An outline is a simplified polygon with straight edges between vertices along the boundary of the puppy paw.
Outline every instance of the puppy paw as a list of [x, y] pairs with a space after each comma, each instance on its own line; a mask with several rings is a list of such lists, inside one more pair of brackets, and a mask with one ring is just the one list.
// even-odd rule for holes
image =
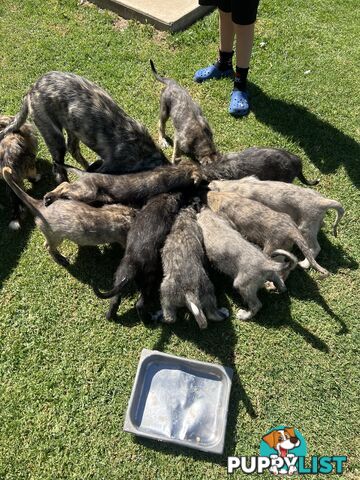
[[10, 230], [16, 231], [20, 230], [21, 227], [19, 222], [18, 220], [14, 220], [10, 222], [8, 226]]
[[248, 311], [241, 309], [237, 312], [236, 317], [239, 319], [244, 321], [249, 320], [252, 316], [252, 312], [250, 311]]
[[276, 287], [273, 282], [269, 281], [266, 281], [264, 284], [264, 288], [267, 290], [265, 291], [272, 292], [277, 290]]
[[309, 269], [310, 268], [310, 264], [308, 260], [307, 259], [303, 259], [305, 260], [298, 262], [298, 264], [301, 268], [305, 269]]
[[168, 141], [164, 138], [159, 138], [159, 143], [161, 147], [161, 148], [165, 149], [170, 148], [170, 145]]

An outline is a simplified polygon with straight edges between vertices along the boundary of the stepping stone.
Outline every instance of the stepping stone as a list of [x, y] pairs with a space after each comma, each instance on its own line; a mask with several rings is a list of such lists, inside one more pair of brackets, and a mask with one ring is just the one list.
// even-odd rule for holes
[[210, 7], [199, 6], [198, 0], [90, 0], [101, 8], [112, 10], [124, 18], [137, 20], [143, 23], [147, 22], [159, 30], [168, 30], [173, 32], [185, 29], [197, 20], [201, 18], [214, 9], [214, 7]]

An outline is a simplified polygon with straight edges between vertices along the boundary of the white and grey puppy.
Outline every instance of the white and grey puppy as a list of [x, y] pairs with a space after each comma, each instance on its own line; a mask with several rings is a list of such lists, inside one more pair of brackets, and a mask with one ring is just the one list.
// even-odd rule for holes
[[258, 245], [263, 249], [263, 253], [267, 255], [271, 255], [275, 249], [282, 249], [290, 251], [295, 243], [302, 252], [312, 267], [324, 275], [328, 275], [330, 273], [318, 264], [314, 258], [312, 253], [298, 227], [288, 214], [278, 212], [257, 201], [242, 197], [236, 193], [232, 192], [222, 192], [210, 191], [207, 195], [207, 205], [215, 212], [224, 214], [229, 220], [233, 222], [239, 232], [249, 241]]
[[174, 80], [162, 77], [158, 74], [152, 61], [150, 60], [151, 68], [154, 75], [157, 80], [166, 85], [161, 94], [160, 105], [159, 138], [159, 143], [164, 147], [169, 146], [165, 137], [165, 126], [169, 116], [172, 120], [175, 131], [173, 150], [172, 164], [181, 157], [181, 153], [187, 155], [194, 160], [204, 165], [212, 162], [217, 159], [218, 155], [216, 147], [213, 140], [213, 134], [209, 124], [205, 118], [200, 107], [194, 101], [186, 90], [177, 84]]
[[[317, 239], [317, 235], [323, 223], [324, 217], [328, 209], [335, 209], [337, 212], [337, 216], [333, 226], [333, 235], [337, 236], [337, 225], [344, 214], [344, 210], [341, 204], [334, 200], [325, 197], [312, 189], [300, 187], [295, 185], [276, 181], [261, 181], [254, 177], [247, 177], [240, 180], [224, 181], [214, 181], [209, 184], [210, 190], [235, 192], [245, 197], [261, 202], [277, 212], [287, 213], [295, 221], [312, 252], [314, 259], [318, 255], [321, 249]], [[309, 261], [306, 259], [298, 264], [304, 268], [309, 268]]]
[[279, 263], [266, 256], [256, 247], [243, 238], [233, 227], [229, 221], [213, 212], [208, 208], [203, 208], [196, 218], [203, 232], [206, 253], [211, 263], [219, 270], [232, 278], [234, 288], [239, 292], [249, 310], [240, 309], [237, 314], [238, 319], [247, 320], [253, 317], [260, 309], [262, 305], [257, 296], [257, 291], [268, 281], [273, 282], [279, 291], [285, 291], [286, 287], [280, 275], [296, 267], [297, 259], [291, 254], [283, 250], [275, 250], [271, 256], [282, 255], [289, 259], [289, 263]]
[[160, 289], [163, 318], [164, 323], [174, 323], [176, 319], [176, 312], [178, 308], [187, 307], [194, 316], [200, 328], [203, 329], [207, 327], [207, 320], [220, 321], [228, 317], [230, 313], [224, 308], [218, 310], [217, 306], [214, 288], [204, 268], [204, 252], [202, 232], [196, 220], [196, 211], [190, 206], [180, 211], [165, 242], [162, 252], [162, 261], [164, 276]]
[[42, 232], [46, 239], [45, 246], [54, 260], [62, 266], [68, 265], [68, 260], [57, 249], [65, 238], [81, 246], [99, 245], [109, 243], [118, 243], [125, 248], [128, 231], [137, 211], [132, 208], [118, 204], [114, 205], [106, 205], [96, 208], [81, 202], [70, 200], [59, 200], [48, 207], [44, 206], [42, 200], [34, 199], [21, 189], [15, 182], [12, 176], [12, 172], [9, 167], [5, 167], [2, 172], [5, 180], [9, 186], [35, 217], [35, 222]]

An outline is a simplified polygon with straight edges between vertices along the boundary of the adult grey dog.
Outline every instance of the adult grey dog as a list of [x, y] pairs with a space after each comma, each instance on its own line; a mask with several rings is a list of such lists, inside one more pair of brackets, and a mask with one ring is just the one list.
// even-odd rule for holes
[[[258, 201], [276, 211], [288, 214], [298, 226], [306, 242], [310, 248], [315, 259], [321, 249], [317, 239], [317, 235], [323, 223], [324, 217], [328, 209], [335, 209], [337, 213], [336, 219], [333, 225], [333, 235], [337, 236], [337, 225], [344, 214], [344, 210], [341, 204], [334, 200], [326, 198], [319, 193], [311, 189], [301, 187], [291, 184], [275, 181], [261, 181], [255, 177], [248, 177], [240, 180], [224, 181], [214, 181], [209, 184], [210, 189], [220, 191], [236, 192], [242, 196]], [[309, 268], [309, 261], [306, 259], [298, 263], [304, 268]]]
[[175, 131], [173, 146], [172, 164], [180, 157], [182, 153], [188, 156], [194, 160], [203, 164], [211, 163], [217, 158], [218, 154], [213, 139], [213, 134], [209, 124], [205, 118], [200, 107], [194, 101], [186, 90], [180, 86], [172, 79], [161, 77], [156, 70], [153, 61], [150, 59], [151, 69], [156, 79], [160, 82], [166, 85], [161, 94], [160, 103], [159, 142], [164, 148], [169, 146], [165, 136], [165, 126], [169, 116], [172, 120]]
[[64, 182], [59, 185], [53, 190], [44, 196], [44, 203], [46, 207], [58, 199], [69, 199], [89, 203], [93, 203], [97, 202], [104, 203], [121, 203], [141, 205], [150, 198], [158, 194], [176, 190], [186, 189], [198, 185], [201, 180], [200, 174], [198, 166], [192, 162], [187, 160], [177, 165], [167, 165], [155, 168], [154, 170], [123, 175], [110, 175], [97, 173], [87, 172], [71, 167], [65, 166], [66, 170], [77, 174], [80, 178], [72, 183]]
[[234, 180], [249, 176], [254, 175], [261, 180], [273, 180], [291, 183], [296, 178], [306, 185], [316, 185], [320, 179], [312, 180], [307, 180], [303, 174], [301, 158], [283, 149], [251, 147], [241, 152], [223, 154], [213, 163], [202, 167], [202, 172], [204, 179], [209, 182], [213, 180]]
[[279, 249], [290, 251], [295, 243], [309, 262], [311, 266], [324, 275], [328, 275], [330, 273], [318, 264], [314, 258], [312, 253], [298, 227], [288, 214], [278, 212], [271, 209], [262, 203], [241, 196], [236, 193], [230, 192], [218, 192], [210, 191], [207, 195], [207, 203], [214, 212], [224, 214], [236, 227], [239, 232], [249, 241], [258, 245], [263, 249], [263, 253], [270, 256], [274, 250]]
[[229, 313], [225, 308], [219, 309], [217, 307], [214, 288], [204, 268], [205, 259], [202, 232], [196, 220], [196, 211], [190, 206], [180, 211], [165, 242], [162, 252], [162, 261], [164, 276], [160, 288], [163, 323], [174, 323], [176, 319], [176, 312], [178, 308], [187, 307], [194, 316], [200, 328], [203, 329], [207, 327], [207, 319], [214, 321], [221, 321], [228, 317]]
[[281, 275], [286, 274], [297, 266], [297, 259], [291, 254], [283, 250], [275, 250], [271, 256], [282, 255], [289, 259], [288, 263], [277, 262], [266, 256], [256, 247], [243, 238], [240, 233], [236, 231], [228, 220], [213, 212], [208, 208], [203, 208], [196, 218], [203, 232], [206, 253], [211, 263], [219, 270], [232, 278], [234, 288], [239, 292], [249, 310], [240, 309], [237, 314], [237, 318], [244, 320], [250, 319], [258, 312], [262, 305], [257, 296], [257, 291], [268, 281], [273, 282], [280, 292], [287, 290]]
[[122, 205], [107, 205], [97, 208], [93, 207], [81, 202], [70, 200], [60, 200], [48, 207], [44, 206], [42, 201], [32, 198], [15, 183], [12, 177], [12, 170], [6, 166], [3, 170], [3, 176], [9, 186], [35, 217], [35, 221], [45, 237], [45, 246], [54, 260], [63, 267], [68, 265], [67, 259], [59, 253], [58, 248], [63, 240], [67, 239], [81, 246], [97, 245], [109, 243], [118, 243], [123, 247], [125, 247], [128, 230], [136, 215], [136, 210]]
[[8, 133], [18, 130], [30, 114], [43, 137], [51, 154], [54, 164], [54, 172], [59, 183], [66, 180], [66, 173], [63, 168], [66, 146], [63, 131], [67, 131], [67, 148], [71, 154], [85, 169], [88, 165], [79, 148], [79, 142], [82, 142], [99, 155], [102, 160], [102, 164], [96, 171], [110, 174], [132, 172], [151, 169], [168, 162], [166, 157], [155, 143], [145, 127], [125, 113], [115, 102], [108, 93], [94, 83], [84, 78], [74, 74], [54, 71], [46, 74], [36, 81], [25, 97], [20, 111], [15, 118], [0, 135], [0, 140]]

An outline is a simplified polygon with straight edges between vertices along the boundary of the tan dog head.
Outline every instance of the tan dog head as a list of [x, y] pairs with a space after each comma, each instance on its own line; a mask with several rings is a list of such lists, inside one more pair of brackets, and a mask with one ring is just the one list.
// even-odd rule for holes
[[262, 438], [270, 447], [278, 451], [279, 456], [283, 457], [287, 456], [287, 452], [300, 445], [300, 441], [296, 435], [293, 427], [292, 428], [287, 427], [282, 430], [274, 430], [270, 432]]

